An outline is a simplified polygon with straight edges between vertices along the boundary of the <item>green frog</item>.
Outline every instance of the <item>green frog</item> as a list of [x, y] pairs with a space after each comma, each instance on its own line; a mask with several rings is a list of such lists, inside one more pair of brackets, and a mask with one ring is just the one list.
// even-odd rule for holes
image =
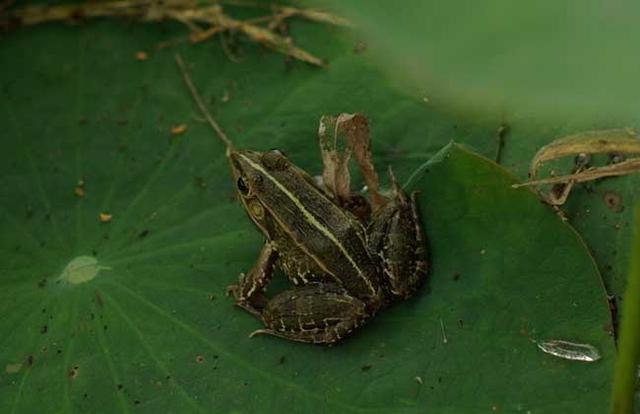
[[[178, 56], [184, 79], [200, 109], [220, 138], [225, 142], [232, 175], [240, 202], [249, 217], [266, 238], [254, 268], [241, 275], [237, 284], [229, 286], [228, 291], [238, 305], [255, 315], [263, 322], [264, 326], [250, 335], [268, 334], [300, 342], [330, 344], [340, 341], [394, 301], [411, 297], [425, 280], [427, 271], [425, 242], [417, 211], [415, 193], [408, 197], [391, 174], [392, 192], [387, 203], [373, 212], [371, 217], [364, 222], [339, 203], [307, 173], [295, 165], [279, 150], [262, 152], [235, 149], [215, 120], [208, 113]], [[278, 265], [295, 286], [267, 299], [264, 291]]]

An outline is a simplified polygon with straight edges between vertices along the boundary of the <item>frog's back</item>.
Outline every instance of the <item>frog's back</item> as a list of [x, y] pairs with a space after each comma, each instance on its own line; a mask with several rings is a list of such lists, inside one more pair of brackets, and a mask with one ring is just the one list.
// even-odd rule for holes
[[[378, 296], [377, 270], [366, 246], [365, 230], [358, 220], [337, 205], [320, 189], [314, 185], [294, 167], [279, 171], [272, 171], [270, 177], [263, 182], [264, 189], [259, 196], [263, 199], [263, 204], [267, 206], [279, 206], [271, 209], [270, 213], [291, 242], [291, 246], [286, 246], [283, 255], [283, 261], [289, 269], [297, 269], [296, 273], [308, 268], [322, 274], [319, 278], [324, 279], [328, 277], [340, 283], [351, 293], [360, 297]], [[285, 247], [287, 238], [282, 236], [281, 244]], [[299, 266], [291, 262], [295, 260], [300, 261]], [[310, 265], [311, 260], [315, 265]]]

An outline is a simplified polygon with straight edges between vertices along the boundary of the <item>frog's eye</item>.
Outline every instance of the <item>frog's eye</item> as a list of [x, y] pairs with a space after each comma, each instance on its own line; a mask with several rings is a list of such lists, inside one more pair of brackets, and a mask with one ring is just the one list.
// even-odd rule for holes
[[249, 189], [244, 180], [242, 177], [239, 177], [237, 181], [237, 187], [241, 194], [246, 195], [248, 195], [249, 191]]

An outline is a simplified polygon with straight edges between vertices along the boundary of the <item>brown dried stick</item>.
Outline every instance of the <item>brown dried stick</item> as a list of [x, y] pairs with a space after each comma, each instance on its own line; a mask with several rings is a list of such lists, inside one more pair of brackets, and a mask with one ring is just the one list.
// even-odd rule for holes
[[291, 38], [286, 38], [258, 25], [261, 22], [281, 21], [291, 17], [300, 17], [323, 23], [345, 26], [351, 25], [346, 20], [322, 11], [273, 6], [274, 15], [243, 21], [234, 19], [223, 12], [222, 6], [216, 2], [188, 0], [123, 0], [121, 1], [103, 1], [47, 6], [31, 6], [0, 14], [0, 27], [13, 27], [23, 25], [32, 25], [55, 21], [75, 22], [85, 18], [110, 17], [125, 17], [134, 18], [144, 22], [156, 22], [164, 20], [173, 20], [181, 22], [188, 27], [191, 33], [190, 40], [195, 43], [205, 40], [221, 32], [231, 30], [241, 32], [252, 40], [278, 52], [317, 66], [326, 66], [322, 60], [308, 52], [293, 45]]
[[175, 54], [175, 59], [179, 68], [184, 81], [188, 88], [194, 101], [195, 101], [200, 111], [214, 131], [215, 131], [218, 136], [224, 143], [226, 147], [226, 155], [228, 158], [233, 148], [233, 144], [216, 120], [211, 116], [195, 86], [192, 81], [187, 68], [183, 60], [179, 54]]

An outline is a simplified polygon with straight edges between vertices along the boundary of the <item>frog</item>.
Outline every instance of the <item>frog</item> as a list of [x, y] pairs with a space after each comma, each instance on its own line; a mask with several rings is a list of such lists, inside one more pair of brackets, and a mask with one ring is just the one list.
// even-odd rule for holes
[[[298, 342], [332, 345], [344, 339], [392, 303], [412, 297], [425, 282], [428, 271], [426, 241], [418, 213], [416, 192], [407, 195], [398, 184], [390, 168], [391, 192], [385, 202], [364, 217], [359, 217], [305, 171], [296, 165], [280, 150], [257, 151], [237, 148], [207, 109], [193, 82], [180, 55], [175, 55], [176, 60], [184, 81], [201, 113], [224, 145], [236, 194], [241, 206], [265, 239], [255, 264], [248, 272], [239, 274], [238, 282], [230, 285], [227, 291], [237, 305], [259, 318], [264, 326], [249, 335], [267, 334]], [[280, 268], [294, 286], [269, 298], [266, 294], [267, 286], [274, 276], [276, 267]]]
[[[229, 286], [228, 291], [238, 305], [258, 317], [265, 326], [250, 335], [267, 334], [295, 341], [330, 345], [340, 341], [392, 303], [412, 297], [425, 281], [427, 270], [425, 239], [419, 217], [415, 191], [409, 197], [398, 184], [391, 172], [392, 192], [388, 203], [374, 212], [366, 224], [341, 205], [306, 172], [291, 162], [280, 150], [257, 151], [233, 149], [230, 153], [230, 163], [238, 198], [248, 216], [266, 238], [253, 269], [240, 275], [238, 282]], [[295, 286], [265, 300], [264, 292], [277, 266]]]

